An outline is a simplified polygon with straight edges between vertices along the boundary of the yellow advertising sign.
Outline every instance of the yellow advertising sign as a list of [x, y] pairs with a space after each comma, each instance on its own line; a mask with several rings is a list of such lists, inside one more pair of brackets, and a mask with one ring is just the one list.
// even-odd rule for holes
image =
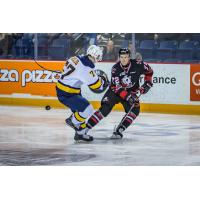
[[[39, 66], [33, 61], [27, 61], [29, 60], [24, 61], [10, 60], [1, 60], [0, 63], [0, 94], [8, 94], [19, 93], [35, 95], [48, 96], [56, 96], [55, 88], [55, 84], [59, 78], [60, 74], [56, 72], [53, 72], [46, 70], [43, 69]], [[60, 70], [61, 71], [63, 67], [65, 62], [63, 61], [42, 61], [38, 63], [47, 69], [59, 71]]]

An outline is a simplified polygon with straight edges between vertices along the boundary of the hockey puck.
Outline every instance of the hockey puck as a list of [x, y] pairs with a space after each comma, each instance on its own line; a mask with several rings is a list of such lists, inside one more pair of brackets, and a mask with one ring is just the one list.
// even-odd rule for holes
[[52, 108], [48, 105], [46, 106], [45, 107], [46, 110], [50, 110]]

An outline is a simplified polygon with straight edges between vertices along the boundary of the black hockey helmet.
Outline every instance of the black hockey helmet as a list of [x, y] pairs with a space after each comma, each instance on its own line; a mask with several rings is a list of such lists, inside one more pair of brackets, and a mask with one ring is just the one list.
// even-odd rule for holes
[[130, 57], [131, 53], [130, 50], [127, 48], [121, 48], [119, 51], [119, 56], [124, 54], [128, 54]]

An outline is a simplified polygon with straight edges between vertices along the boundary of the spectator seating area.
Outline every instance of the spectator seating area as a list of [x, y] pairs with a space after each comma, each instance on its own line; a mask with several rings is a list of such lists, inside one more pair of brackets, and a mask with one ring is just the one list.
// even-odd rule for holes
[[140, 42], [136, 48], [136, 51], [140, 52], [142, 55], [144, 60], [148, 61], [152, 61], [152, 58], [154, 61], [161, 62], [177, 62], [177, 63], [181, 62], [198, 63], [200, 60], [200, 41], [195, 40], [191, 41], [181, 41], [179, 42], [175, 40], [167, 41], [162, 41], [146, 40], [142, 40], [144, 41], [140, 41]]
[[[37, 50], [38, 54], [38, 59], [49, 60], [64, 60], [69, 57], [75, 55], [85, 53], [88, 46], [92, 44], [96, 44], [100, 46], [104, 49], [104, 53], [109, 48], [110, 55], [112, 55], [112, 59], [116, 59], [117, 55], [113, 56], [112, 54], [116, 54], [121, 47], [127, 47], [131, 48], [132, 34], [118, 33], [75, 33], [63, 34], [59, 33], [55, 34], [51, 34], [39, 33], [37, 36], [37, 42], [38, 46]], [[155, 34], [158, 37], [154, 37], [154, 34], [142, 34], [137, 33], [135, 36], [135, 43], [136, 51], [142, 54], [143, 60], [149, 62], [153, 62], [194, 63], [200, 63], [200, 34], [196, 33], [192, 34]], [[35, 34], [29, 33], [21, 34], [17, 37], [15, 36], [18, 34], [13, 34], [13, 39], [12, 46], [10, 50], [8, 55], [2, 54], [0, 58], [15, 59], [32, 59], [34, 56], [34, 44], [36, 41]], [[6, 42], [0, 42], [0, 49], [6, 48], [2, 45]], [[109, 60], [109, 56], [105, 56], [105, 60]], [[109, 43], [110, 40], [113, 43]], [[108, 47], [108, 42], [110, 46]]]

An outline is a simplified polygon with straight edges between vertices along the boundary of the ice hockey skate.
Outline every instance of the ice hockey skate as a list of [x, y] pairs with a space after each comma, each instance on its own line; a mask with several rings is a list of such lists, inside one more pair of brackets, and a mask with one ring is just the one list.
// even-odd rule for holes
[[89, 130], [87, 127], [85, 128], [80, 127], [80, 128], [76, 130], [74, 138], [75, 141], [84, 141], [88, 142], [93, 141], [93, 137], [89, 135], [87, 135], [87, 133]]
[[76, 131], [79, 129], [73, 124], [72, 119], [72, 114], [69, 118], [65, 119], [66, 125], [72, 128]]
[[122, 139], [123, 138], [123, 134], [121, 133], [125, 130], [124, 129], [123, 127], [118, 127], [120, 128], [115, 128], [113, 134], [110, 138], [111, 139]]
[[74, 140], [78, 142], [82, 141], [89, 142], [93, 141], [93, 137], [89, 135], [85, 134], [78, 134], [76, 131], [74, 138]]
[[75, 133], [74, 140], [77, 141], [85, 141], [90, 142], [88, 141], [93, 141], [93, 137], [89, 135], [87, 135], [87, 128], [77, 128], [73, 123], [71, 119], [72, 119], [72, 114], [70, 117], [65, 120], [67, 126], [71, 127], [72, 128], [76, 131]]

